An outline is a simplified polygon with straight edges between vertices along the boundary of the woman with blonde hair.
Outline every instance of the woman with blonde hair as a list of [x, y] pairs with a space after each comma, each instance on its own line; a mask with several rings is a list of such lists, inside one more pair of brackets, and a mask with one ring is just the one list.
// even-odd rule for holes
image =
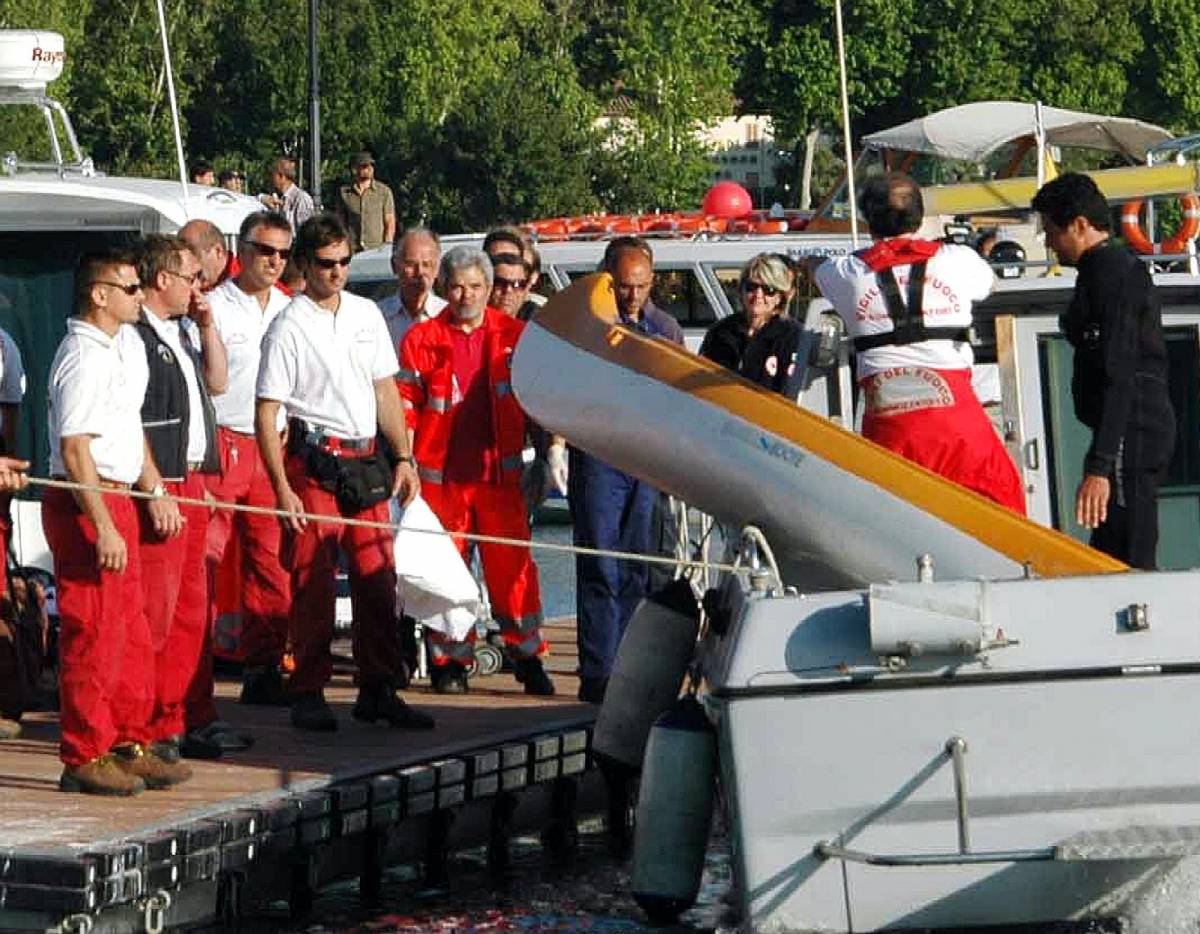
[[795, 287], [795, 275], [785, 258], [777, 254], [763, 253], [752, 258], [743, 269], [739, 282], [742, 311], [722, 319], [708, 330], [700, 350], [701, 355], [765, 388], [786, 395], [790, 379], [794, 373], [801, 332], [800, 324], [787, 316], [786, 307]]

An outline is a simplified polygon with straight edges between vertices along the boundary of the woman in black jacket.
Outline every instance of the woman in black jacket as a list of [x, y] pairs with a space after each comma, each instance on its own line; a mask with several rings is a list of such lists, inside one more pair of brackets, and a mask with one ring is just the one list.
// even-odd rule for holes
[[752, 258], [743, 270], [739, 283], [742, 311], [722, 319], [708, 330], [700, 350], [701, 355], [769, 390], [785, 394], [794, 371], [801, 332], [800, 325], [786, 315], [787, 303], [796, 283], [794, 273], [782, 256], [763, 252]]

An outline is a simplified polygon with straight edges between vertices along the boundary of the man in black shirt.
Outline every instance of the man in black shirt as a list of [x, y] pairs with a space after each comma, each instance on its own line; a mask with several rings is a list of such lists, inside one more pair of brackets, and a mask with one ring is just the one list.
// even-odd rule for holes
[[1041, 187], [1031, 204], [1041, 215], [1048, 243], [1062, 263], [1079, 269], [1074, 296], [1059, 325], [1075, 351], [1072, 390], [1076, 415], [1093, 433], [1075, 503], [1077, 523], [1092, 530], [1091, 545], [1138, 568], [1154, 569], [1158, 533], [1156, 491], [1166, 472], [1175, 445], [1176, 422], [1168, 391], [1167, 361], [1159, 301], [1149, 272], [1131, 251], [1110, 241], [1111, 213], [1095, 182], [1085, 175], [1070, 172]]

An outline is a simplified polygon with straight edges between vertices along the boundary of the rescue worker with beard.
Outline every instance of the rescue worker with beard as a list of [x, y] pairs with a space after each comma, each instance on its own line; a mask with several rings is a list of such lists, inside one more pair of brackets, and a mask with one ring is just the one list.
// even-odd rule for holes
[[[531, 535], [521, 480], [528, 422], [511, 388], [511, 359], [525, 324], [487, 304], [493, 277], [492, 263], [482, 251], [458, 246], [442, 258], [439, 278], [450, 305], [439, 317], [414, 326], [402, 343], [400, 382], [426, 501], [447, 530], [529, 540]], [[527, 694], [552, 695], [555, 689], [539, 658], [548, 648], [541, 634], [542, 611], [537, 569], [528, 548], [480, 542], [478, 548], [494, 616], [515, 665], [515, 675]], [[434, 689], [446, 693], [467, 691], [467, 668], [473, 657], [473, 638], [458, 643], [432, 632], [430, 639]], [[466, 560], [471, 542], [456, 539]]]
[[920, 187], [907, 175], [890, 173], [869, 178], [858, 203], [875, 243], [864, 251], [824, 261], [816, 271], [816, 283], [846, 324], [857, 354], [857, 375], [865, 400], [863, 436], [1024, 516], [1025, 495], [1020, 475], [971, 387], [973, 356], [969, 335], [972, 303], [988, 297], [996, 280], [989, 265], [970, 247], [917, 238], [924, 215]]
[[1093, 431], [1076, 500], [1076, 522], [1091, 531], [1092, 546], [1139, 569], [1155, 569], [1158, 531], [1157, 490], [1166, 473], [1176, 443], [1177, 427], [1169, 392], [1168, 363], [1158, 296], [1147, 268], [1130, 250], [1111, 241], [1110, 208], [1092, 178], [1071, 172], [1044, 185], [1033, 199], [1032, 208], [1041, 214], [1048, 244], [1062, 263], [1079, 269], [1072, 300], [1059, 324], [1074, 350], [1072, 389], [1076, 417]]
[[[296, 666], [290, 680], [292, 725], [303, 730], [334, 731], [338, 724], [322, 693], [333, 672], [331, 648], [334, 632], [338, 550], [347, 557], [354, 620], [353, 650], [361, 687], [352, 713], [355, 719], [398, 727], [433, 728], [432, 717], [407, 705], [395, 693], [404, 661], [394, 615], [397, 582], [392, 537], [385, 529], [307, 521], [304, 513], [388, 523], [390, 497], [409, 503], [420, 490], [396, 385], [398, 363], [383, 319], [374, 303], [345, 291], [351, 254], [348, 235], [335, 216], [320, 213], [300, 226], [294, 250], [308, 287], [274, 319], [264, 338], [256, 392], [256, 438], [281, 511], [289, 513], [283, 558], [291, 570], [292, 608], [289, 629], [295, 649]], [[377, 450], [376, 436], [382, 431], [395, 453], [394, 467]], [[285, 406], [289, 418], [286, 456], [277, 423], [280, 406]]]

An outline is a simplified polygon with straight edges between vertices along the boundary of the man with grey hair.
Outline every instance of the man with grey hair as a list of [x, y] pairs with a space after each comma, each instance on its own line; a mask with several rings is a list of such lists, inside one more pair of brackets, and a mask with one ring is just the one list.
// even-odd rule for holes
[[[399, 381], [425, 498], [447, 531], [529, 540], [531, 536], [522, 482], [524, 448], [529, 424], [512, 391], [510, 367], [513, 353], [525, 324], [488, 304], [494, 274], [490, 259], [482, 251], [463, 245], [448, 252], [440, 264], [440, 278], [449, 304], [442, 315], [414, 326], [402, 341]], [[494, 616], [514, 662], [516, 676], [527, 694], [550, 696], [555, 689], [539, 658], [548, 649], [540, 630], [542, 612], [537, 568], [527, 547], [481, 543], [478, 547]], [[454, 642], [436, 633], [430, 636], [433, 686], [441, 694], [467, 691], [467, 668], [473, 657], [474, 632], [465, 641]], [[459, 538], [459, 549], [466, 559], [470, 543]]]
[[446, 302], [432, 291], [437, 274], [440, 254], [440, 242], [436, 233], [424, 227], [408, 228], [394, 244], [391, 264], [398, 281], [398, 292], [378, 302], [397, 354], [404, 336], [414, 324], [436, 317], [446, 306]]

